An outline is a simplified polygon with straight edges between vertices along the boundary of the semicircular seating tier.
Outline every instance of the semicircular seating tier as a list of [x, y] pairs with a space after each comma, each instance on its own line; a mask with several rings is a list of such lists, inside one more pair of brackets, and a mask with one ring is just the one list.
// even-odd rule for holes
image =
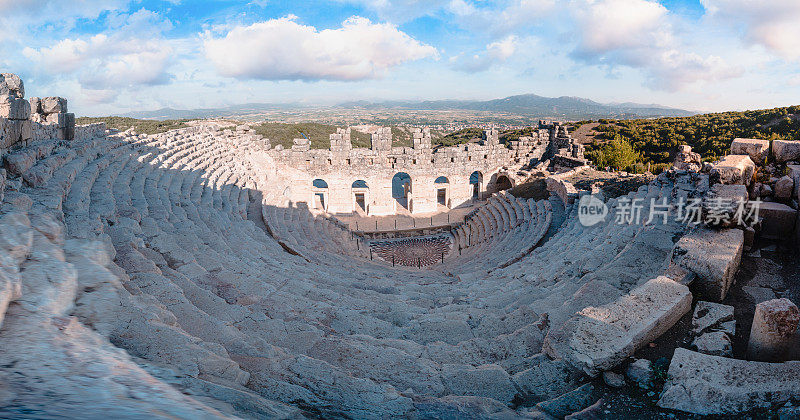
[[[3, 324], [3, 335], [29, 333], [81, 344], [79, 348], [95, 357], [94, 365], [43, 385], [51, 400], [75, 401], [88, 386], [78, 377], [105, 370], [119, 373], [116, 384], [104, 383], [85, 393], [134, 415], [157, 409], [183, 417], [238, 415], [285, 418], [305, 414], [359, 418], [438, 417], [451, 413], [482, 416], [511, 414], [519, 398], [535, 402], [559, 396], [580, 386], [568, 365], [542, 354], [544, 337], [584, 307], [607, 305], [664, 272], [675, 242], [686, 228], [679, 224], [618, 224], [611, 220], [586, 228], [578, 222], [574, 208], [554, 199], [534, 202], [499, 193], [489, 199], [447, 238], [452, 248], [444, 263], [427, 270], [395, 269], [385, 262], [369, 261], [369, 245], [355, 241], [345, 227], [333, 220], [282, 200], [280, 188], [269, 184], [269, 170], [258, 160], [260, 145], [249, 135], [199, 126], [148, 136], [127, 132], [78, 141], [43, 140], [8, 153], [9, 182], [1, 208], [3, 264], [22, 286], [3, 300], [11, 305]], [[676, 200], [677, 181], [663, 177], [629, 194], [629, 198]], [[29, 359], [50, 357], [67, 362], [68, 349], [29, 347]], [[11, 351], [2, 350], [0, 364], [11, 362]], [[114, 397], [122, 387], [134, 398]], [[36, 410], [69, 410], [62, 404]], [[207, 398], [189, 398], [176, 390]], [[208, 405], [201, 402], [215, 400], [226, 404]]]

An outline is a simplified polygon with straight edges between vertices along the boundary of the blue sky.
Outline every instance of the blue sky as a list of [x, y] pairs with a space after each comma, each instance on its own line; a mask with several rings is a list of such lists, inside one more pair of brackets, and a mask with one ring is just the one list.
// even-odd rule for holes
[[300, 1], [76, 0], [68, 7], [56, 0], [0, 0], [0, 70], [19, 74], [25, 79], [28, 96], [65, 95], [78, 115], [106, 115], [139, 109], [215, 107], [248, 102], [289, 102], [327, 104], [353, 100], [436, 99], [489, 99], [524, 93], [589, 97], [598, 101], [655, 103], [701, 111], [751, 109], [800, 104], [800, 0], [459, 0], [324, 0]]

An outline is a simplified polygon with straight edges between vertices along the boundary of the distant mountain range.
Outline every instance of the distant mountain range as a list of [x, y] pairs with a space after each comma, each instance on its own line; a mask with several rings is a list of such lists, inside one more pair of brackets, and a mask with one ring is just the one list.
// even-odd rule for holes
[[233, 117], [239, 115], [251, 115], [265, 112], [286, 111], [316, 108], [364, 110], [377, 111], [384, 109], [415, 110], [494, 112], [546, 119], [564, 119], [573, 120], [607, 118], [618, 118], [681, 117], [695, 115], [695, 112], [653, 104], [621, 103], [600, 103], [585, 98], [564, 96], [556, 98], [545, 97], [532, 94], [525, 94], [498, 99], [483, 101], [454, 100], [420, 101], [389, 101], [379, 102], [359, 101], [347, 102], [329, 107], [314, 107], [296, 104], [247, 104], [215, 109], [177, 110], [168, 108], [152, 111], [133, 112], [123, 116], [151, 119], [204, 118], [215, 117]]

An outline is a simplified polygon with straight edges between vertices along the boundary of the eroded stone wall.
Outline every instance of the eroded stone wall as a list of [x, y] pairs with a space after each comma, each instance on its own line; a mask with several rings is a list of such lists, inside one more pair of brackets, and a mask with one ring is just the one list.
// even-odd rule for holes
[[59, 97], [32, 97], [26, 101], [24, 83], [19, 76], [9, 73], [0, 73], [0, 156], [4, 155], [10, 148], [24, 147], [33, 142], [49, 139], [70, 140], [78, 140], [104, 136], [106, 131], [106, 124], [98, 123], [76, 127], [74, 114], [68, 112], [67, 99]]
[[[286, 185], [286, 198], [293, 202], [305, 202], [314, 207], [322, 207], [330, 213], [350, 213], [357, 209], [356, 194], [363, 195], [368, 215], [382, 215], [397, 214], [404, 207], [412, 213], [435, 212], [441, 203], [452, 209], [470, 202], [475, 196], [476, 183], [479, 198], [514, 183], [515, 176], [509, 170], [509, 166], [522, 167], [531, 160], [538, 161], [550, 155], [562, 155], [582, 159], [582, 150], [573, 144], [564, 127], [558, 124], [540, 121], [538, 128], [530, 135], [501, 145], [497, 129], [487, 130], [485, 141], [446, 147], [433, 147], [429, 129], [416, 129], [412, 134], [412, 147], [393, 147], [391, 129], [386, 127], [373, 134], [370, 148], [352, 148], [350, 130], [340, 129], [330, 136], [331, 146], [329, 150], [311, 150], [308, 139], [295, 139], [292, 149], [277, 148], [268, 152], [282, 168], [277, 174], [279, 181]], [[410, 190], [403, 193], [406, 197], [399, 197], [394, 177], [406, 175], [410, 178]]]

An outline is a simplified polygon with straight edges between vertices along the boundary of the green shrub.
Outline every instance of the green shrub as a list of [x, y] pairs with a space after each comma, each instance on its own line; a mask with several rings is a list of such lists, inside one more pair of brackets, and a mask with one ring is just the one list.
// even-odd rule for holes
[[597, 149], [587, 153], [587, 157], [595, 163], [599, 167], [610, 167], [617, 170], [627, 169], [633, 166], [639, 158], [639, 154], [634, 149], [629, 142], [618, 136], [612, 140], [605, 143]]

